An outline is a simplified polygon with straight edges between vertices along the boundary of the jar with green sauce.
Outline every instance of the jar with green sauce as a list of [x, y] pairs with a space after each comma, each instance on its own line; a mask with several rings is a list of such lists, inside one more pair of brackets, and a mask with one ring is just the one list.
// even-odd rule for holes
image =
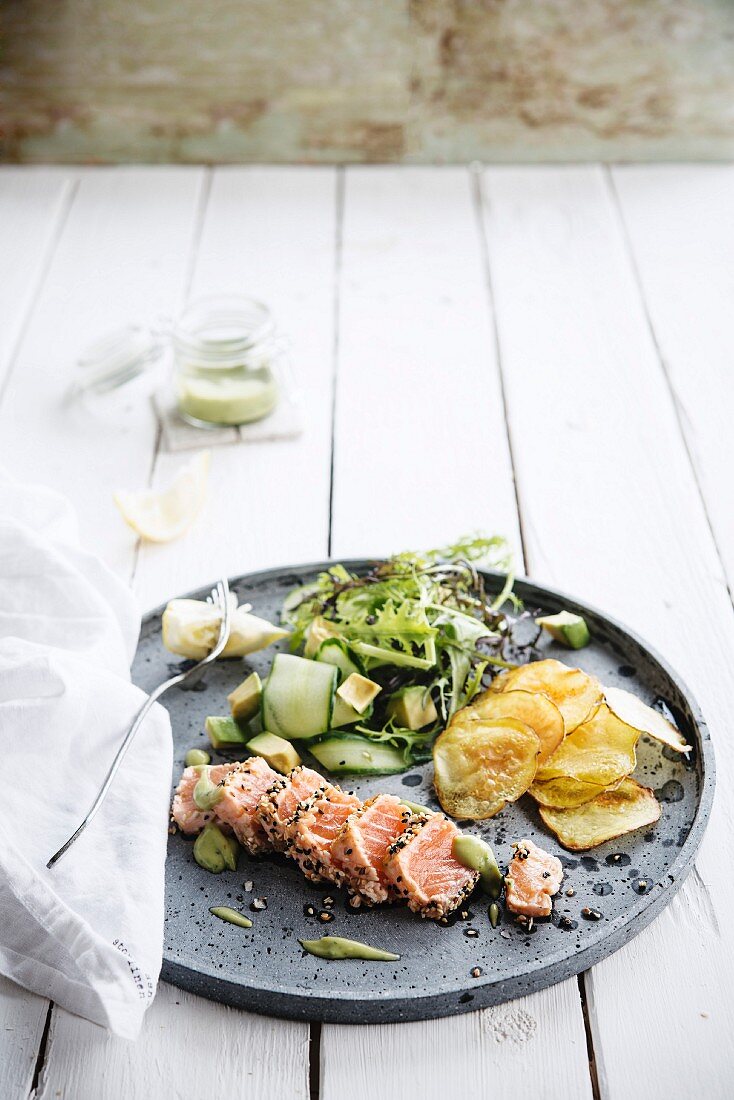
[[217, 295], [199, 299], [188, 306], [173, 327], [174, 382], [180, 415], [190, 423], [198, 427], [235, 426], [259, 420], [270, 414], [277, 404], [276, 362], [283, 354], [282, 347], [276, 337], [272, 317], [266, 306], [252, 299], [235, 295]]

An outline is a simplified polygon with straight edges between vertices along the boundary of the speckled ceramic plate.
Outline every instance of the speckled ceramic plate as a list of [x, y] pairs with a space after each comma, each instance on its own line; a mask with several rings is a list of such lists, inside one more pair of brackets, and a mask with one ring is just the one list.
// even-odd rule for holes
[[[691, 867], [709, 814], [714, 788], [714, 756], [708, 733], [697, 705], [676, 674], [636, 636], [606, 616], [553, 591], [519, 580], [515, 588], [528, 607], [552, 613], [564, 607], [585, 615], [593, 643], [576, 654], [543, 640], [541, 652], [580, 665], [608, 685], [621, 686], [669, 710], [694, 750], [687, 761], [643, 735], [638, 748], [637, 778], [657, 791], [663, 811], [657, 826], [610, 842], [584, 855], [567, 853], [544, 828], [529, 796], [474, 828], [491, 843], [501, 863], [509, 861], [512, 841], [524, 835], [561, 857], [566, 877], [549, 922], [538, 921], [530, 934], [505, 917], [495, 930], [488, 920], [486, 900], [471, 900], [467, 916], [444, 928], [398, 907], [352, 912], [341, 892], [308, 884], [295, 866], [282, 857], [251, 858], [241, 853], [237, 872], [214, 876], [201, 869], [192, 858], [192, 842], [178, 835], [170, 837], [166, 881], [166, 930], [162, 978], [200, 995], [258, 1012], [295, 1018], [360, 1023], [425, 1019], [496, 1004], [547, 986], [588, 968], [632, 938], [670, 901]], [[272, 648], [246, 661], [221, 661], [194, 690], [173, 689], [164, 699], [173, 720], [175, 784], [188, 748], [208, 745], [203, 729], [206, 714], [227, 713], [225, 696], [251, 668], [265, 674], [272, 659]], [[284, 595], [293, 585], [311, 580], [327, 563], [250, 574], [230, 582], [241, 602], [251, 601], [257, 613], [276, 620]], [[327, 932], [366, 941], [399, 953], [398, 963], [326, 962], [303, 953], [298, 938], [315, 938]], [[133, 672], [136, 683], [149, 690], [180, 667], [161, 644], [161, 609], [146, 617]], [[384, 790], [436, 808], [430, 763], [401, 775], [354, 781], [350, 784], [362, 798]], [[230, 905], [247, 910], [254, 898], [267, 897], [267, 909], [251, 913], [253, 928], [246, 931], [210, 916], [209, 906]], [[331, 923], [320, 923], [323, 897], [336, 897]], [[599, 920], [583, 919], [585, 907], [602, 914]], [[359, 572], [366, 562], [350, 562], [347, 567]], [[497, 589], [498, 579], [489, 575], [488, 585]]]

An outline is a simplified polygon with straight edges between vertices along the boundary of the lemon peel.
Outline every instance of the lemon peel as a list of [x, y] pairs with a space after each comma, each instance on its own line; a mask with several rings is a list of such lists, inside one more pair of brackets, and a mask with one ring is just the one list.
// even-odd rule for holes
[[168, 542], [181, 536], [191, 525], [203, 506], [207, 493], [210, 452], [205, 450], [197, 455], [181, 469], [168, 487], [163, 490], [119, 491], [114, 494], [114, 501], [126, 523], [143, 539], [154, 542]]

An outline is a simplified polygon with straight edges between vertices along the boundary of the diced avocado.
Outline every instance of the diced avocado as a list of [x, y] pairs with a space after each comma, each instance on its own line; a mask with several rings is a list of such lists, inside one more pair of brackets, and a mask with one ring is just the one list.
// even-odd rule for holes
[[262, 732], [247, 743], [246, 748], [252, 753], [263, 758], [273, 768], [283, 774], [287, 774], [300, 765], [301, 760], [294, 746], [288, 741], [278, 736], [268, 732]]
[[366, 720], [370, 713], [371, 707], [362, 715], [350, 705], [336, 695], [334, 701], [331, 722], [331, 729], [337, 729], [362, 721]]
[[310, 658], [314, 658], [320, 646], [327, 638], [340, 637], [340, 633], [334, 624], [322, 616], [317, 616], [312, 620], [307, 629], [306, 634], [306, 640], [304, 650], [304, 657]]
[[221, 716], [211, 716], [206, 718], [205, 728], [210, 741], [214, 749], [224, 751], [240, 748], [247, 740], [247, 735], [233, 718]]
[[548, 632], [555, 641], [574, 649], [580, 649], [587, 645], [591, 639], [588, 627], [583, 617], [566, 611], [562, 611], [557, 614], [536, 619], [536, 623]]
[[391, 696], [387, 709], [388, 716], [394, 718], [397, 724], [403, 728], [417, 731], [437, 721], [438, 715], [435, 705], [428, 690], [420, 685], [414, 685], [405, 688]]
[[262, 692], [262, 686], [260, 678], [257, 672], [252, 672], [234, 691], [227, 696], [233, 718], [241, 722], [247, 722], [256, 715], [260, 707]]
[[364, 713], [367, 708], [381, 690], [381, 686], [358, 673], [352, 673], [337, 689], [336, 695], [360, 714]]

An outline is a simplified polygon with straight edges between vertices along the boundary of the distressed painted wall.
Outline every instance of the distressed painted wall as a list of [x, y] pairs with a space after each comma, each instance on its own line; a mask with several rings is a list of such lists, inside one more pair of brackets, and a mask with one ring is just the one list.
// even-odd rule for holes
[[3, 159], [11, 161], [125, 161], [308, 162], [728, 158], [734, 156], [734, 3], [730, 0], [48, 0], [3, 0], [0, 60], [0, 127]]

